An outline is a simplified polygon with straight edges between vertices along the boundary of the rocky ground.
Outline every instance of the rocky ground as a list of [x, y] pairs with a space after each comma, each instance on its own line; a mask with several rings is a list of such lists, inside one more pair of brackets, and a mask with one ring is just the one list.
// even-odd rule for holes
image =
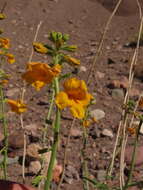
[[[17, 62], [12, 65], [7, 65], [6, 70], [12, 75], [11, 80], [5, 90], [6, 97], [16, 99], [19, 95], [19, 89], [21, 88], [20, 75], [24, 72], [26, 63], [28, 62], [32, 48], [32, 44], [38, 23], [42, 22], [38, 35], [37, 41], [43, 42], [47, 42], [47, 36], [50, 31], [57, 31], [70, 34], [71, 38], [69, 43], [78, 45], [79, 49], [75, 56], [81, 60], [81, 66], [77, 75], [81, 79], [87, 79], [89, 69], [93, 62], [102, 35], [108, 18], [111, 14], [99, 3], [92, 0], [35, 0], [14, 0], [12, 1], [8, 0], [5, 12], [8, 18], [1, 22], [1, 28], [5, 29], [4, 35], [11, 39], [12, 46], [11, 51], [15, 56]], [[89, 127], [89, 137], [87, 149], [89, 171], [92, 177], [102, 181], [112, 155], [113, 145], [116, 135], [118, 126], [121, 116], [123, 99], [128, 85], [128, 77], [131, 60], [134, 52], [134, 48], [127, 45], [131, 42], [134, 36], [138, 33], [140, 20], [138, 15], [126, 15], [125, 17], [120, 15], [114, 17], [107, 33], [104, 43], [102, 53], [95, 66], [94, 71], [89, 84], [89, 91], [93, 93], [97, 103], [90, 108], [99, 118], [99, 122]], [[49, 107], [47, 100], [46, 90], [44, 89], [37, 93], [31, 87], [26, 91], [25, 99], [29, 106], [29, 110], [24, 116], [24, 123], [27, 135], [27, 152], [26, 183], [30, 184], [38, 170], [39, 164], [39, 156], [36, 150], [40, 149], [42, 129], [45, 115]], [[78, 190], [83, 189], [81, 177], [81, 156], [80, 152], [82, 147], [82, 133], [78, 120], [71, 132], [71, 137], [67, 153], [66, 173], [62, 187], [63, 190]], [[21, 166], [20, 160], [23, 150], [23, 132], [20, 125], [19, 118], [9, 111], [8, 112], [9, 141], [8, 168], [9, 179], [22, 183]], [[135, 77], [130, 96], [135, 99], [143, 91], [143, 71], [142, 54], [143, 50], [140, 46], [138, 65], [135, 71]], [[71, 124], [72, 117], [63, 112], [62, 130], [61, 135], [61, 145], [59, 149], [57, 161], [62, 166], [65, 145], [68, 134], [68, 129]], [[48, 62], [47, 57], [34, 55], [32, 61], [41, 61]], [[142, 169], [137, 167], [135, 176], [139, 179], [142, 177]], [[48, 146], [52, 143], [51, 130], [49, 130]], [[143, 155], [141, 154], [139, 162], [137, 165], [141, 165]], [[130, 154], [128, 151], [127, 162], [129, 163]], [[115, 185], [119, 175], [115, 175]], [[1, 7], [5, 1], [0, 0]], [[1, 143], [3, 138], [2, 133], [2, 128], [1, 131]], [[138, 152], [142, 152], [142, 145]], [[119, 163], [115, 166], [119, 169]], [[55, 189], [56, 184], [53, 183]]]

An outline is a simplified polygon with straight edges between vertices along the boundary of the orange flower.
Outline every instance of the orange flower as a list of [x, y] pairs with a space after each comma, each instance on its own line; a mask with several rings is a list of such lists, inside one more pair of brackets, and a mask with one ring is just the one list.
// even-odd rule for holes
[[134, 127], [129, 127], [127, 128], [128, 132], [132, 135], [135, 135], [136, 133], [136, 128]]
[[47, 84], [51, 83], [54, 77], [58, 76], [61, 71], [61, 66], [57, 64], [55, 66], [51, 67], [45, 63], [44, 63], [30, 62], [32, 63], [28, 63], [27, 70], [22, 76], [23, 79], [28, 83], [35, 87], [38, 91], [44, 86]]
[[8, 63], [13, 64], [15, 61], [14, 55], [9, 53], [6, 54], [6, 55]]
[[3, 85], [4, 86], [8, 84], [8, 80], [4, 79], [2, 80], [0, 80], [0, 85]]
[[83, 80], [79, 80], [75, 78], [71, 78], [66, 80], [63, 86], [64, 86], [64, 91], [59, 92], [59, 93], [56, 98], [56, 102], [57, 106], [61, 109], [63, 109], [67, 107], [69, 107], [71, 112], [74, 117], [81, 119], [83, 118], [85, 114], [85, 110], [87, 106], [88, 106], [90, 102], [93, 97], [88, 93], [86, 85], [84, 81]]
[[10, 40], [7, 38], [2, 38], [1, 36], [0, 41], [0, 48], [4, 48], [9, 49], [10, 45]]
[[26, 104], [25, 104], [20, 100], [14, 101], [16, 100], [8, 99], [7, 102], [10, 106], [11, 107], [11, 111], [15, 112], [16, 113], [20, 114], [26, 111], [27, 111], [27, 107]]
[[88, 127], [92, 124], [92, 120], [86, 120], [85, 121], [84, 120], [82, 124], [84, 127]]

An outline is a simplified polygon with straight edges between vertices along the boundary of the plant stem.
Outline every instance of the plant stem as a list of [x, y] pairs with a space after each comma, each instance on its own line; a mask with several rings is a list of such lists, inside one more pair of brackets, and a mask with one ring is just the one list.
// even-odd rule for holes
[[[85, 153], [87, 145], [87, 140], [88, 136], [86, 128], [83, 126], [83, 147], [82, 152], [83, 162], [82, 166], [83, 164], [83, 177], [89, 178], [87, 177], [89, 177], [88, 168], [87, 164], [86, 157]], [[84, 187], [84, 190], [89, 190], [89, 184], [88, 180], [84, 179], [83, 178], [84, 185], [83, 183]]]
[[141, 119], [140, 122], [136, 132], [136, 136], [135, 140], [134, 145], [132, 156], [131, 167], [130, 165], [129, 175], [125, 185], [123, 189], [124, 190], [126, 190], [131, 182], [132, 178], [132, 175], [135, 163], [136, 155], [137, 148], [139, 136], [139, 132], [142, 124], [143, 122]]
[[64, 155], [63, 167], [63, 171], [58, 185], [57, 188], [57, 190], [58, 190], [62, 189], [60, 188], [64, 178], [66, 166], [67, 158], [67, 152], [70, 140], [71, 134], [71, 130], [75, 123], [75, 118], [74, 118], [71, 125], [70, 126], [68, 133], [68, 135], [65, 148]]
[[2, 121], [3, 125], [4, 141], [4, 143], [5, 147], [3, 152], [4, 152], [3, 166], [4, 172], [3, 170], [4, 174], [4, 179], [7, 179], [7, 157], [8, 141], [8, 134], [7, 127], [7, 123], [5, 115], [4, 99], [4, 95], [2, 86], [0, 84], [0, 97], [1, 101], [0, 99], [1, 109]]
[[[52, 97], [51, 98], [49, 110], [46, 118], [46, 121], [49, 121], [51, 116], [52, 111], [54, 103], [55, 94], [55, 90], [53, 89], [52, 93]], [[43, 137], [43, 144], [45, 145], [46, 138], [48, 126], [48, 123], [45, 123], [45, 125]]]
[[[52, 174], [56, 158], [57, 151], [59, 139], [60, 122], [60, 117], [61, 117], [59, 108], [57, 106], [56, 110], [57, 108], [56, 112], [56, 116], [54, 130], [54, 141], [52, 147], [52, 151], [49, 165], [47, 173], [47, 178], [45, 182], [45, 185], [44, 190], [50, 190], [50, 187], [52, 179]], [[58, 78], [56, 78], [54, 79], [55, 89], [55, 94], [56, 96], [59, 92], [59, 83]]]

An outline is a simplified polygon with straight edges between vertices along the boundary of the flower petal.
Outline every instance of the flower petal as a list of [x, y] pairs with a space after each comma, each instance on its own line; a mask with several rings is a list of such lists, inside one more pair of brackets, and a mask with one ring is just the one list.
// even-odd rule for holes
[[32, 83], [32, 86], [36, 88], [37, 91], [39, 91], [42, 87], [46, 85], [46, 83], [40, 81], [36, 81]]
[[85, 108], [79, 104], [75, 104], [71, 106], [70, 109], [71, 113], [73, 116], [74, 117], [79, 119], [83, 119], [85, 114]]
[[56, 105], [61, 109], [65, 109], [63, 108], [67, 107], [71, 105], [70, 99], [69, 101], [68, 97], [66, 93], [61, 91], [56, 97], [56, 101], [55, 99]]
[[8, 99], [7, 102], [10, 106], [12, 111], [19, 114], [25, 112], [27, 109], [26, 103], [25, 105], [21, 100], [14, 101], [16, 100]]
[[15, 61], [14, 55], [9, 53], [6, 54], [6, 55], [8, 63], [13, 64]]
[[61, 67], [60, 65], [56, 65], [52, 67], [51, 67], [45, 63], [42, 63], [33, 62], [29, 63], [27, 67], [27, 71], [22, 75], [22, 78], [27, 82], [31, 84], [38, 90], [40, 90], [40, 88], [47, 84], [51, 83], [54, 77], [58, 76], [58, 75], [61, 71]]
[[80, 60], [77, 59], [68, 55], [65, 55], [64, 58], [66, 62], [76, 65], [79, 65], [80, 64]]
[[83, 106], [88, 106], [91, 100], [92, 98], [93, 100], [93, 96], [89, 93], [86, 93], [84, 99], [78, 100], [76, 101]]

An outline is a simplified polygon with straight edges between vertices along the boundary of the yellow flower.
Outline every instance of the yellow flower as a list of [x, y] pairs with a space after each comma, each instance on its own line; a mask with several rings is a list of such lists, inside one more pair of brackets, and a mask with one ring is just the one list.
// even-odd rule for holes
[[58, 76], [58, 75], [61, 71], [61, 66], [59, 65], [58, 64], [52, 67], [51, 67], [45, 63], [30, 62], [32, 63], [28, 63], [27, 70], [22, 76], [23, 79], [34, 87], [35, 87], [38, 92], [43, 86], [45, 86], [47, 84], [51, 83], [54, 77]]
[[80, 64], [80, 60], [79, 60], [68, 55], [65, 55], [64, 58], [66, 62], [76, 65], [79, 65]]
[[9, 49], [10, 45], [10, 40], [7, 38], [2, 38], [1, 36], [0, 41], [0, 48], [4, 48]]
[[34, 42], [33, 45], [34, 50], [39, 53], [45, 54], [49, 51], [48, 50], [42, 43]]
[[89, 127], [92, 123], [92, 121], [90, 120], [87, 120], [83, 121], [82, 125], [85, 127]]
[[0, 85], [6, 86], [7, 85], [9, 81], [5, 79], [1, 80], [0, 81]]
[[2, 20], [6, 18], [6, 15], [2, 13], [0, 13], [0, 20]]
[[59, 93], [56, 97], [56, 102], [57, 106], [61, 109], [63, 109], [67, 107], [69, 107], [71, 112], [74, 117], [81, 119], [84, 117], [85, 113], [86, 106], [88, 106], [92, 98], [91, 94], [88, 93], [86, 85], [84, 81], [83, 80], [79, 80], [75, 78], [70, 78], [65, 81], [63, 87], [64, 87], [64, 91], [59, 92]]
[[27, 111], [27, 107], [26, 104], [25, 104], [20, 100], [14, 101], [16, 100], [8, 99], [7, 102], [10, 106], [12, 111], [16, 113], [20, 114], [26, 111]]
[[13, 64], [15, 61], [14, 55], [9, 53], [6, 54], [6, 55], [8, 63]]

